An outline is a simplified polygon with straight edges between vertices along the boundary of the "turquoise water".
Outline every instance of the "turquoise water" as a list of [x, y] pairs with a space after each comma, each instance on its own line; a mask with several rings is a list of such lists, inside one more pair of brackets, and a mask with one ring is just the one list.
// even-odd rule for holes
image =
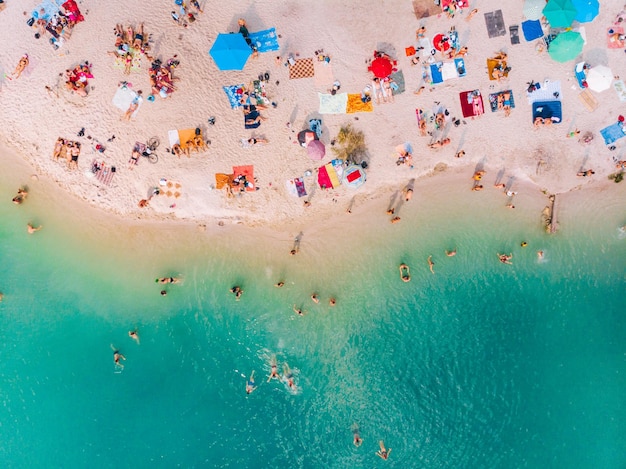
[[[1, 400], [0, 457], [5, 467], [404, 467], [492, 467], [625, 468], [626, 412], [626, 324], [623, 294], [626, 283], [626, 239], [621, 239], [615, 227], [626, 222], [626, 214], [618, 202], [581, 199], [562, 205], [560, 233], [549, 238], [537, 223], [543, 202], [521, 196], [516, 213], [503, 208], [501, 195], [475, 194], [431, 182], [417, 185], [414, 200], [402, 208], [402, 224], [390, 225], [384, 215], [365, 216], [365, 209], [305, 231], [299, 255], [290, 257], [291, 237], [226, 227], [219, 237], [188, 227], [174, 229], [158, 225], [112, 224], [111, 218], [34, 183], [28, 202], [17, 208], [9, 200], [27, 173], [0, 174], [0, 289], [5, 295], [0, 307]], [[272, 356], [294, 369], [297, 392], [276, 381], [265, 382]], [[171, 286], [163, 298], [153, 278], [168, 274], [184, 276], [184, 284]], [[111, 345], [126, 355], [125, 370], [115, 373]], [[397, 268], [401, 261], [411, 265], [412, 282], [401, 283]], [[393, 450], [387, 463], [375, 456], [380, 438]], [[28, 220], [44, 223], [44, 230], [29, 237], [24, 230]], [[256, 369], [257, 391], [245, 395], [246, 376]], [[358, 423], [364, 444], [355, 449], [350, 426]], [[513, 252], [513, 266], [498, 263], [497, 252]], [[246, 292], [238, 303], [227, 289], [240, 284]], [[142, 344], [136, 345], [126, 333], [137, 326]], [[317, 290], [323, 302], [315, 306], [307, 296]], [[300, 318], [291, 311], [294, 303], [309, 313]], [[442, 251], [457, 246], [458, 256], [448, 259]], [[427, 255], [433, 255], [435, 274], [428, 272]], [[535, 251], [545, 250], [545, 262], [538, 262]], [[287, 283], [281, 290], [272, 286], [281, 278]], [[337, 307], [327, 306], [330, 296], [337, 297]]]

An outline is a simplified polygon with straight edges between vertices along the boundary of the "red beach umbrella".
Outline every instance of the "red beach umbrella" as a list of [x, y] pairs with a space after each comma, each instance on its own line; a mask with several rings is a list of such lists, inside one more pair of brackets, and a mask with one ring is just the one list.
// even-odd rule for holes
[[390, 60], [386, 57], [378, 57], [373, 60], [369, 68], [369, 69], [376, 77], [381, 78], [386, 78], [391, 74], [393, 69], [393, 65]]
[[450, 43], [448, 36], [447, 36], [443, 34], [437, 34], [433, 39], [433, 44], [435, 49], [441, 52], [444, 52], [449, 50], [451, 46]]

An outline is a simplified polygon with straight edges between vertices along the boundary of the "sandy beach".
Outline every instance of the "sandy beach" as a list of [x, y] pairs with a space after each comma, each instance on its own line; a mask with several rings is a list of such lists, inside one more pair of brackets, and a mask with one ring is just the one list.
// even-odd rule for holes
[[[623, 106], [613, 86], [600, 93], [589, 91], [599, 104], [591, 113], [579, 98], [581, 91], [574, 74], [575, 62], [584, 61], [593, 66], [608, 65], [617, 77], [623, 71], [624, 50], [607, 48], [606, 32], [621, 9], [603, 4], [594, 22], [581, 24], [587, 41], [578, 59], [557, 63], [535, 41], [512, 44], [507, 27], [524, 21], [521, 6], [484, 0], [449, 17], [441, 12], [418, 20], [416, 13], [422, 6], [433, 10], [430, 1], [366, 1], [358, 9], [332, 1], [283, 3], [243, 2], [235, 12], [230, 5], [217, 5], [184, 28], [169, 16], [174, 5], [164, 1], [148, 6], [140, 2], [125, 3], [123, 8], [84, 0], [78, 4], [85, 19], [74, 27], [71, 37], [56, 51], [48, 41], [49, 34], [36, 39], [26, 22], [38, 3], [19, 4], [11, 1], [0, 15], [0, 25], [13, 44], [0, 52], [0, 65], [6, 77], [26, 52], [31, 62], [19, 79], [0, 81], [2, 140], [33, 167], [33, 173], [53, 179], [59, 187], [99, 208], [131, 218], [183, 219], [206, 225], [230, 222], [269, 226], [293, 222], [304, 227], [372, 200], [385, 200], [413, 181], [418, 188], [422, 177], [455, 169], [466, 173], [469, 198], [474, 168], [485, 168], [483, 184], [506, 183], [509, 190], [560, 193], [592, 186], [615, 186], [606, 176], [615, 172], [615, 161], [623, 159], [623, 144], [611, 152], [598, 131], [616, 122]], [[154, 57], [165, 62], [175, 56], [181, 63], [174, 70], [176, 89], [167, 99], [144, 100], [131, 121], [121, 120], [124, 112], [111, 103], [121, 81], [149, 96], [149, 61], [144, 57], [128, 76], [106, 52], [114, 49], [116, 23], [137, 28], [142, 22]], [[366, 63], [377, 49], [391, 55], [404, 75], [406, 92], [397, 95], [392, 103], [373, 104], [373, 112], [319, 115], [319, 93], [328, 93], [334, 79], [340, 82], [342, 91], [359, 94], [373, 80]], [[316, 170], [335, 157], [331, 145], [342, 125], [350, 124], [364, 133], [367, 150], [367, 182], [359, 188], [322, 189], [317, 185]], [[415, 31], [423, 25], [427, 39], [455, 29], [461, 46], [469, 48], [465, 60], [466, 75], [434, 85], [424, 81], [422, 64], [413, 65], [404, 48], [417, 45]], [[237, 19], [244, 17], [251, 32], [276, 27], [280, 50], [249, 58], [242, 71], [220, 71], [208, 52], [219, 33], [237, 31]], [[267, 118], [257, 130], [244, 130], [242, 110], [232, 110], [222, 87], [249, 83], [268, 72], [265, 89], [268, 100], [276, 104], [261, 112]], [[530, 81], [546, 84], [560, 82], [561, 122], [535, 129], [526, 90]], [[215, 173], [231, 173], [232, 166], [253, 165], [257, 190], [227, 197], [225, 190], [215, 190]], [[167, 153], [169, 130], [199, 128], [210, 145], [207, 151], [180, 157]], [[297, 131], [307, 128], [310, 118], [321, 118], [326, 155], [322, 161], [312, 161], [296, 140]], [[314, 77], [289, 80], [288, 58], [313, 58], [321, 48], [331, 62]], [[87, 60], [93, 73], [85, 98], [66, 90], [60, 74]], [[77, 170], [51, 157], [58, 136], [83, 144]], [[160, 140], [156, 165], [142, 157], [132, 170], [128, 163], [135, 142], [145, 142], [153, 136]], [[481, 115], [463, 118], [459, 92], [480, 90], [486, 112]], [[511, 89], [516, 103], [509, 116], [489, 110], [488, 94]], [[489, 80], [486, 59], [501, 51], [508, 55], [509, 76], [500, 81]], [[438, 131], [429, 120], [426, 128], [433, 135], [420, 136], [416, 115], [418, 107], [433, 117], [438, 108], [448, 110], [444, 127]], [[507, 33], [490, 39], [488, 35], [484, 14], [501, 9]], [[413, 166], [397, 165], [396, 147], [409, 142], [413, 151]], [[93, 177], [91, 169], [94, 160], [116, 170], [105, 184]], [[286, 181], [302, 176], [308, 196], [298, 198], [287, 190]], [[589, 144], [579, 144], [579, 136], [567, 137], [573, 131], [591, 132], [594, 138]], [[144, 209], [137, 205], [157, 187], [160, 191]], [[269, 141], [246, 148], [241, 142], [252, 137]], [[429, 143], [449, 137], [450, 145], [430, 149]], [[592, 177], [579, 177], [578, 171], [594, 169]], [[468, 22], [467, 18], [472, 7], [479, 10]], [[436, 60], [447, 60], [437, 51]], [[466, 155], [454, 158], [461, 149]]]

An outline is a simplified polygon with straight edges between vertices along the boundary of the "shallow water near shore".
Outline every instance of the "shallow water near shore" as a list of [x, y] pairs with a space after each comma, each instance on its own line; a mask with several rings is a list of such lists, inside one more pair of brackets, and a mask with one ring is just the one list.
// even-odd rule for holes
[[[292, 232], [226, 227], [217, 235], [188, 226], [120, 222], [52, 190], [42, 182], [31, 184], [31, 197], [19, 208], [9, 202], [16, 188], [27, 179], [28, 167], [9, 167], [0, 173], [0, 263], [0, 289], [5, 295], [0, 307], [2, 399], [1, 456], [7, 467], [174, 467], [375, 467], [383, 462], [374, 454], [381, 438], [391, 450], [391, 467], [546, 467], [624, 467], [626, 332], [622, 294], [626, 281], [626, 242], [617, 230], [626, 216], [614, 193], [602, 200], [571, 193], [560, 206], [561, 229], [551, 237], [542, 232], [538, 216], [546, 201], [539, 195], [520, 194], [515, 212], [505, 209], [503, 195], [446, 186], [446, 175], [417, 182], [414, 199], [399, 210], [403, 222], [392, 226], [383, 215], [387, 199], [304, 230], [298, 256], [289, 256]], [[293, 393], [281, 381], [266, 382], [273, 356], [293, 369], [298, 389]], [[155, 276], [182, 275], [184, 283], [167, 287], [168, 295], [161, 297]], [[400, 282], [398, 268], [401, 261], [411, 265], [411, 283]], [[111, 346], [126, 355], [123, 372], [114, 368]], [[255, 369], [257, 391], [245, 395], [246, 376]], [[358, 423], [364, 444], [355, 449], [350, 426]], [[29, 237], [24, 229], [28, 221], [44, 224], [44, 230]], [[496, 252], [513, 252], [513, 266], [498, 263]], [[245, 291], [238, 303], [228, 289], [238, 283]], [[126, 333], [136, 327], [142, 344], [136, 345]], [[303, 318], [292, 313], [294, 304], [308, 312]], [[428, 272], [427, 256], [433, 255], [435, 275]], [[320, 294], [319, 306], [308, 299], [313, 290]], [[457, 247], [457, 257], [446, 257], [443, 250]], [[334, 309], [327, 304], [331, 296], [338, 299]], [[284, 279], [283, 289], [272, 285]], [[535, 254], [544, 249], [543, 262]]]

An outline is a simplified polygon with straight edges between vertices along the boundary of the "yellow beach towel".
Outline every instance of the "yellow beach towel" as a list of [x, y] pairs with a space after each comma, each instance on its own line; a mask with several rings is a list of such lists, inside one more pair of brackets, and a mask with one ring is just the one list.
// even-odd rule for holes
[[372, 101], [365, 103], [362, 102], [360, 94], [348, 94], [348, 99], [346, 109], [346, 113], [369, 112], [373, 112], [373, 106]]

